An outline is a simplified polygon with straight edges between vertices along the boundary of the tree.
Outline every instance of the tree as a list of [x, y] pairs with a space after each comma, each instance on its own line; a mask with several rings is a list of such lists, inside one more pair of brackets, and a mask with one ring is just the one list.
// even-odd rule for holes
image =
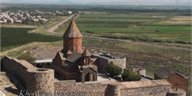
[[122, 76], [122, 79], [125, 81], [139, 81], [141, 78], [141, 76], [133, 72], [128, 70], [129, 69], [124, 69]]
[[121, 74], [122, 70], [121, 68], [116, 65], [112, 62], [106, 67], [107, 74], [108, 72], [112, 78], [113, 77]]

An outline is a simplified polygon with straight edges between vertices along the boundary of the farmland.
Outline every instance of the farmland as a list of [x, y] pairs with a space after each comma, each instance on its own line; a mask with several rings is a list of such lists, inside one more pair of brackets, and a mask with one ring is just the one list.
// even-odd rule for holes
[[[190, 27], [191, 17], [189, 16], [182, 16], [182, 14], [178, 12], [171, 13], [169, 14], [165, 12], [127, 12], [123, 13], [105, 12], [91, 12], [87, 13], [80, 13], [77, 20], [77, 24], [84, 36], [89, 35], [89, 38], [84, 38], [84, 46], [90, 49], [92, 53], [96, 52], [105, 51], [118, 56], [127, 58], [127, 66], [131, 67], [135, 67], [140, 66], [145, 68], [151, 72], [160, 67], [170, 67], [188, 76], [191, 72], [189, 67], [191, 60], [190, 48], [191, 38], [191, 25]], [[2, 51], [4, 51], [27, 44], [34, 42], [52, 42], [49, 46], [54, 46], [54, 42], [60, 41], [58, 48], [52, 47], [48, 48], [60, 49], [62, 45], [61, 41], [62, 39], [62, 35], [65, 31], [69, 23], [69, 21], [59, 26], [55, 32], [47, 32], [47, 29], [56, 24], [64, 18], [59, 16], [58, 18], [54, 18], [51, 22], [45, 25], [39, 25], [36, 29], [20, 28], [2, 28]], [[21, 49], [9, 53], [10, 56], [14, 56], [24, 51]], [[46, 53], [49, 53], [49, 56], [54, 56], [56, 53], [50, 53], [45, 50], [42, 54], [41, 58], [46, 58]], [[39, 51], [34, 53], [40, 54]], [[98, 38], [91, 38], [93, 37], [100, 37]], [[39, 45], [37, 44], [37, 50]], [[34, 47], [32, 44], [30, 47]], [[36, 49], [35, 47], [30, 49]], [[33, 56], [36, 57], [36, 55]]]
[[29, 33], [29, 30], [33, 30], [30, 28], [1, 28], [1, 51], [9, 50], [9, 49], [17, 47], [28, 43], [35, 42], [50, 42], [60, 40], [62, 39], [56, 36], [46, 35], [35, 33]]
[[[153, 41], [166, 42], [187, 43], [191, 43], [191, 28], [190, 24], [191, 20], [192, 20], [190, 16], [179, 16], [175, 13], [170, 15], [170, 14], [154, 12], [155, 13], [143, 13], [139, 13], [116, 14], [112, 13], [100, 14], [81, 14], [78, 20], [78, 24], [82, 32], [92, 33], [93, 34], [97, 34], [101, 36], [113, 38], [128, 39], [146, 41]], [[177, 22], [182, 22], [180, 23]]]
[[[174, 12], [168, 11], [138, 11], [134, 12], [129, 10], [117, 11], [112, 10], [108, 11], [103, 9], [102, 11], [94, 11], [90, 10], [88, 11], [79, 12], [77, 20], [77, 24], [84, 37], [83, 40], [83, 46], [90, 50], [91, 53], [107, 52], [115, 56], [121, 57], [125, 57], [127, 61], [127, 68], [140, 67], [145, 68], [149, 76], [152, 77], [155, 70], [161, 67], [169, 67], [189, 77], [190, 77], [191, 71], [191, 27], [192, 17], [184, 12], [172, 10]], [[48, 32], [47, 30], [58, 23], [63, 20], [67, 16], [58, 16], [57, 18], [53, 18], [46, 24], [33, 26], [36, 28], [28, 28], [28, 26], [19, 26], [9, 25], [1, 26], [1, 51], [0, 56], [6, 55], [18, 58], [27, 60], [31, 62], [35, 59], [41, 59], [54, 58], [57, 52], [61, 50], [63, 46], [62, 36], [66, 29], [70, 21], [66, 22], [61, 25], [53, 32]]]
[[[128, 68], [135, 67], [141, 67], [146, 68], [148, 73], [153, 74], [150, 72], [152, 72], [160, 67], [170, 67], [185, 75], [189, 76], [191, 72], [190, 67], [191, 59], [190, 48], [183, 48], [172, 46], [167, 46], [154, 44], [150, 44], [142, 42], [135, 42], [129, 41], [129, 42], [106, 39], [92, 38], [91, 37], [83, 40], [83, 46], [85, 46], [92, 52], [90, 53], [101, 52], [108, 52], [114, 55], [115, 56], [122, 57], [126, 57], [127, 59], [127, 66]], [[38, 43], [33, 43], [29, 44], [25, 47], [18, 50], [16, 50], [8, 52], [9, 57], [10, 56], [16, 56], [19, 54], [23, 54], [24, 50], [29, 52], [26, 53], [30, 53], [32, 57], [36, 58], [36, 59], [40, 58], [44, 59], [42, 58], [54, 57], [57, 51], [62, 49], [62, 40], [61, 40], [57, 42], [43, 43], [44, 42]], [[49, 46], [48, 49], [44, 48], [42, 48], [45, 47]], [[50, 50], [48, 51], [45, 50]]]

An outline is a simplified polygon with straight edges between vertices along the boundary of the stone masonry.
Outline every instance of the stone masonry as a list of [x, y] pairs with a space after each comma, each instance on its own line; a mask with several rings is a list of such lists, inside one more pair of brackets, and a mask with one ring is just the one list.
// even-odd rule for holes
[[45, 96], [141, 96], [141, 94], [144, 96], [166, 96], [166, 93], [170, 90], [171, 86], [171, 85], [168, 81], [164, 80], [148, 80], [140, 81], [122, 82], [114, 81], [108, 82], [100, 81], [95, 81], [82, 83], [78, 83], [74, 80], [58, 80], [54, 79], [54, 71], [50, 69], [40, 68], [38, 68], [34, 66], [26, 61], [22, 60], [18, 60], [13, 58], [8, 57], [4, 57], [2, 60], [3, 68], [7, 73], [11, 72], [15, 72], [18, 77], [23, 81], [26, 88], [32, 95], [32, 96], [36, 96], [38, 95], [33, 93], [38, 93], [39, 95], [46, 94]]

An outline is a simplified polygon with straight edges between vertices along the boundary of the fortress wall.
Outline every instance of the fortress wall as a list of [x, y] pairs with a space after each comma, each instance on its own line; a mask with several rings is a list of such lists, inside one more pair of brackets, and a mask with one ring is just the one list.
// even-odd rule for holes
[[64, 80], [62, 81], [56, 81], [54, 84], [55, 88], [55, 92], [64, 92], [70, 90], [74, 87], [76, 86], [76, 81], [74, 80]]
[[66, 81], [61, 81], [55, 82], [55, 91], [58, 91], [54, 93], [58, 93], [57, 95], [76, 96], [166, 96], [167, 92], [170, 90], [171, 86], [166, 80], [150, 80], [140, 81], [122, 82], [105, 82], [97, 83], [93, 82], [85, 83], [77, 83], [74, 81], [68, 80], [64, 80]]
[[78, 92], [81, 92], [87, 96], [106, 96], [106, 93], [105, 92], [108, 85], [107, 84], [93, 83], [88, 83], [82, 84], [84, 83], [81, 83], [77, 84], [76, 90], [78, 90]]
[[54, 95], [54, 71], [49, 69], [44, 69], [46, 68], [42, 69], [43, 68], [39, 69], [28, 72], [28, 75], [26, 79], [27, 80], [26, 82], [27, 88], [30, 92], [31, 94], [32, 92], [32, 95], [36, 96], [37, 94], [41, 95], [52, 96]]
[[140, 88], [126, 89], [122, 89], [121, 92], [121, 96], [166, 96], [166, 94], [170, 88], [169, 86], [157, 86], [155, 87], [146, 87]]
[[12, 73], [15, 74], [20, 77], [20, 79], [24, 82], [25, 82], [25, 78], [27, 74], [27, 68], [26, 67], [21, 65], [16, 61], [13, 59], [8, 57], [4, 57], [1, 62], [2, 62], [3, 68], [6, 72]]
[[120, 90], [121, 96], [166, 96], [166, 95], [171, 88], [171, 84], [168, 81], [164, 80], [146, 80], [142, 81], [135, 81], [122, 83], [122, 85], [126, 86], [123, 88], [121, 88], [121, 92]]
[[10, 73], [14, 73], [20, 78], [22, 83], [24, 83], [24, 85], [31, 94], [33, 96], [37, 94], [37, 93], [40, 94], [39, 92], [44, 92], [44, 94], [48, 93], [48, 94], [52, 93], [53, 95], [54, 91], [54, 71], [50, 69], [47, 69], [37, 68], [31, 64], [24, 60], [20, 60], [14, 59], [8, 57], [4, 57], [2, 60], [3, 68], [6, 72]]
[[77, 83], [74, 81], [68, 80], [66, 81], [67, 80], [63, 81], [55, 82], [55, 93], [59, 94], [57, 95], [76, 96], [106, 96], [105, 94], [107, 93], [105, 93], [107, 86], [107, 84], [93, 83]]
[[43, 95], [41, 93], [43, 92], [44, 95], [49, 96], [166, 96], [166, 93], [171, 89], [171, 85], [168, 81], [164, 80], [148, 80], [140, 81], [120, 82], [97, 82], [77, 83], [76, 81], [72, 80], [58, 81], [54, 81], [54, 74], [53, 70], [49, 69], [47, 69], [37, 68], [33, 66], [25, 61], [14, 59], [9, 58], [5, 58], [4, 60], [3, 58], [3, 67], [6, 71], [7, 72], [15, 72], [24, 82], [28, 90], [31, 94], [31, 96]]

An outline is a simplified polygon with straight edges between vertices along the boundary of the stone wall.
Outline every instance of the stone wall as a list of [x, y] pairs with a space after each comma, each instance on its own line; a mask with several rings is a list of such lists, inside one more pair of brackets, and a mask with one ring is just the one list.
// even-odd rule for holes
[[111, 58], [103, 56], [101, 56], [98, 54], [93, 54], [93, 57], [96, 57], [97, 59], [95, 63], [98, 65], [98, 71], [102, 73], [105, 73], [106, 71], [106, 67], [109, 63], [110, 65], [110, 62], [115, 62], [113, 63], [123, 69], [127, 68], [126, 67], [126, 58]]
[[171, 85], [168, 81], [164, 80], [146, 80], [142, 81], [134, 81], [121, 83], [125, 86], [122, 88], [121, 89], [121, 96], [166, 96], [167, 92], [171, 89]]
[[108, 59], [102, 58], [97, 58], [96, 62], [95, 62], [98, 66], [98, 71], [101, 73], [105, 73], [107, 71], [105, 69], [107, 65], [108, 65], [110, 61]]
[[65, 52], [67, 52], [69, 50], [74, 53], [81, 53], [82, 51], [82, 37], [76, 38], [78, 37], [74, 38], [68, 38], [64, 40], [64, 42], [63, 46], [64, 44], [63, 48], [65, 48]]
[[77, 83], [74, 81], [70, 81], [66, 80], [68, 81], [55, 82], [55, 92], [57, 95], [76, 96], [106, 96], [105, 94], [107, 93], [105, 93], [107, 86], [107, 84], [93, 83]]
[[24, 60], [19, 60], [7, 57], [4, 57], [1, 62], [2, 62], [3, 66], [3, 69], [8, 73], [14, 73], [21, 81], [32, 96], [36, 96], [38, 94], [46, 94], [53, 95], [54, 93], [54, 71], [50, 69], [47, 69], [37, 68], [31, 64]]
[[191, 96], [186, 94], [186, 93], [187, 92], [181, 89], [176, 89], [178, 90], [172, 89], [174, 90], [171, 90], [168, 92], [166, 96]]
[[4, 57], [3, 59], [2, 57], [1, 63], [2, 61], [3, 70], [7, 72], [16, 74], [18, 76], [22, 79], [24, 79], [26, 77], [27, 73], [27, 69], [24, 65], [23, 67], [20, 63], [18, 63], [16, 59], [13, 59], [8, 57]]
[[156, 87], [146, 87], [140, 88], [126, 89], [122, 89], [121, 92], [121, 96], [166, 96], [167, 91], [168, 93], [169, 87], [165, 86], [158, 86]]
[[55, 93], [59, 93], [56, 95], [77, 96], [166, 96], [166, 93], [170, 90], [171, 86], [166, 80], [149, 80], [141, 81], [123, 82], [95, 82], [81, 83], [77, 83], [74, 81], [66, 80], [68, 81], [61, 81], [55, 82]]
[[54, 94], [54, 74], [53, 70], [47, 69], [36, 69], [38, 70], [33, 71], [35, 70], [28, 72], [28, 74], [26, 80], [26, 85], [28, 90], [35, 95], [36, 95], [36, 93], [40, 95], [44, 95], [45, 94], [47, 96], [53, 96]]
[[22, 79], [30, 93], [33, 93], [32, 96], [42, 95], [41, 93], [45, 94], [47, 96], [98, 96], [166, 96], [166, 93], [171, 89], [171, 85], [168, 81], [164, 80], [149, 80], [139, 81], [123, 82], [113, 81], [109, 82], [104, 81], [100, 82], [95, 82], [77, 83], [77, 82], [73, 80], [57, 81], [54, 80], [54, 74], [53, 70], [49, 69], [43, 69], [37, 68], [32, 65], [26, 61], [14, 59], [6, 57], [7, 58], [4, 58], [2, 63], [4, 68], [6, 72], [14, 72]]

